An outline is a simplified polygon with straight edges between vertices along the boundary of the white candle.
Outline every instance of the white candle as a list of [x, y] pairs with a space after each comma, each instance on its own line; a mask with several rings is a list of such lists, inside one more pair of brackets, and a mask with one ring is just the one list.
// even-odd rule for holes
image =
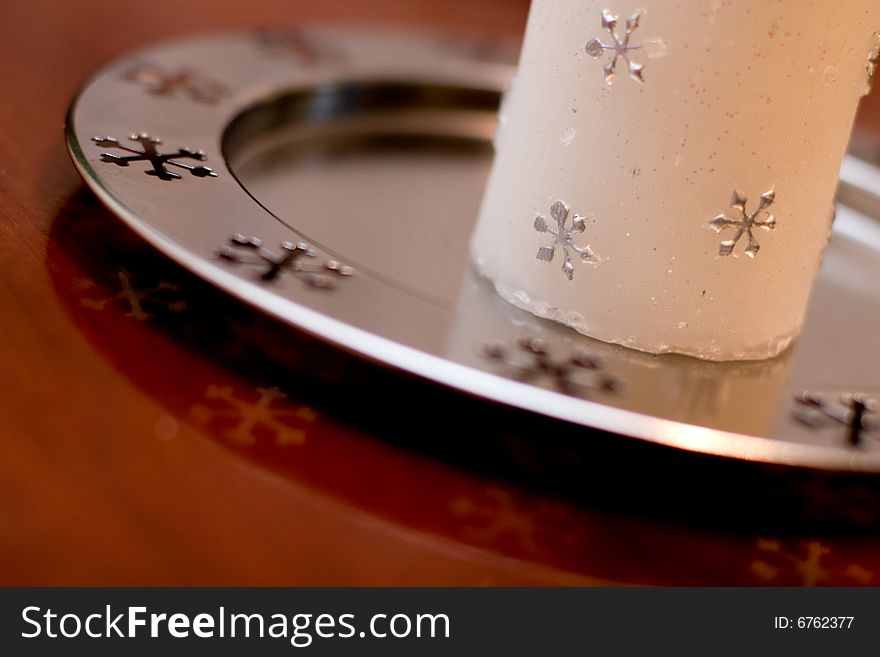
[[654, 353], [674, 352], [715, 360], [768, 358], [782, 352], [800, 332], [811, 289], [828, 237], [837, 178], [859, 100], [865, 91], [880, 26], [880, 4], [874, 0], [686, 0], [601, 0], [534, 0], [518, 75], [504, 106], [496, 144], [496, 161], [472, 244], [473, 261], [508, 301], [594, 337]]

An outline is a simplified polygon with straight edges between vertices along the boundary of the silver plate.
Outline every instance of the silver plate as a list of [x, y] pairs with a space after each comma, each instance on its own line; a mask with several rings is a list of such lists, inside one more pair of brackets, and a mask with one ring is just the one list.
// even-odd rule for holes
[[[85, 181], [118, 216], [156, 248], [216, 286], [302, 330], [365, 357], [482, 398], [617, 435], [721, 457], [823, 470], [880, 473], [880, 436], [869, 403], [860, 432], [853, 431], [851, 394], [880, 397], [876, 328], [880, 313], [880, 173], [875, 166], [849, 158], [845, 164], [837, 222], [804, 333], [792, 350], [770, 362], [718, 364], [671, 356], [654, 357], [593, 341], [508, 306], [467, 266], [467, 245], [489, 167], [498, 101], [510, 78], [515, 47], [483, 39], [351, 30], [312, 29], [226, 35], [167, 43], [123, 58], [96, 74], [70, 108], [67, 130], [70, 152]], [[180, 177], [145, 175], [155, 163], [112, 159], [130, 154], [105, 136], [136, 152], [144, 146], [127, 138], [142, 132], [163, 140], [156, 152], [180, 155], [164, 168]], [[292, 254], [299, 267], [275, 267], [259, 258], [285, 255], [283, 243], [307, 242], [315, 252]], [[584, 352], [604, 369], [555, 367]], [[796, 398], [804, 390], [825, 394], [826, 408], [801, 404]], [[541, 338], [549, 352], [540, 357], [520, 347], [524, 338]], [[259, 238], [272, 255], [230, 241], [236, 235]], [[352, 267], [353, 275], [331, 264], [330, 260]]]

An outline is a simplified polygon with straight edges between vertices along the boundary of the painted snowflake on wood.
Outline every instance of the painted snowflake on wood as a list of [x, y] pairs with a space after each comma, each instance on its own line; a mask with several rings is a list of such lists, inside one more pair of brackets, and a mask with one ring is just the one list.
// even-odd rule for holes
[[208, 406], [200, 403], [191, 408], [191, 416], [202, 426], [219, 430], [221, 437], [236, 445], [249, 446], [255, 445], [261, 432], [271, 437], [275, 445], [281, 447], [305, 444], [307, 432], [303, 425], [313, 424], [317, 419], [315, 412], [306, 406], [293, 407], [283, 403], [287, 397], [279, 388], [257, 388], [258, 397], [254, 402], [238, 397], [232, 387], [209, 386], [205, 393], [205, 399], [220, 404]]
[[179, 286], [164, 281], [148, 287], [140, 287], [135, 283], [134, 276], [126, 270], [120, 270], [115, 273], [119, 291], [108, 291], [90, 278], [76, 280], [76, 287], [81, 291], [101, 290], [102, 297], [84, 297], [79, 301], [83, 307], [103, 311], [108, 305], [119, 304], [127, 309], [126, 316], [141, 322], [145, 322], [153, 317], [157, 309], [169, 312], [178, 313], [188, 309], [187, 303], [177, 297], [180, 290]]
[[805, 541], [790, 549], [779, 540], [759, 539], [756, 546], [761, 555], [751, 565], [752, 573], [767, 583], [784, 584], [791, 582], [797, 585], [807, 587], [853, 584], [867, 585], [873, 581], [873, 574], [856, 564], [850, 564], [838, 572], [826, 563], [833, 550], [819, 541]]
[[479, 545], [512, 548], [530, 555], [538, 554], [549, 545], [576, 545], [580, 538], [577, 532], [577, 525], [567, 506], [548, 499], [535, 499], [501, 487], [490, 487], [477, 497], [463, 496], [450, 501], [449, 510], [453, 516], [463, 521], [462, 534]]

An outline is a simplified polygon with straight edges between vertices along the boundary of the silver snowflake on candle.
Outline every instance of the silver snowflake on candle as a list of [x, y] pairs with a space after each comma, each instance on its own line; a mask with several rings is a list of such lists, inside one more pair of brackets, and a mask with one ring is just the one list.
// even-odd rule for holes
[[557, 201], [551, 206], [550, 213], [556, 224], [555, 228], [548, 224], [547, 219], [542, 215], [538, 215], [534, 221], [534, 227], [537, 232], [549, 235], [555, 239], [551, 246], [542, 246], [536, 255], [539, 261], [550, 263], [554, 260], [557, 247], [563, 252], [563, 262], [562, 271], [569, 281], [573, 280], [574, 274], [574, 266], [572, 260], [572, 252], [585, 263], [594, 263], [598, 261], [589, 246], [580, 247], [574, 243], [574, 236], [585, 232], [587, 218], [576, 214], [568, 227], [570, 209], [563, 201]]
[[880, 63], [880, 33], [875, 35], [876, 46], [869, 56], [868, 61], [867, 71], [868, 75], [866, 96], [872, 90], [876, 75], [878, 66]]
[[760, 218], [773, 204], [776, 198], [775, 191], [771, 190], [762, 194], [759, 206], [754, 212], [747, 212], [746, 205], [749, 199], [741, 192], [735, 190], [731, 200], [731, 206], [736, 212], [737, 217], [730, 219], [723, 213], [712, 219], [709, 226], [718, 233], [734, 228], [736, 232], [732, 239], [726, 240], [721, 243], [719, 251], [719, 256], [730, 256], [741, 239], [746, 235], [749, 243], [744, 253], [753, 259], [761, 248], [754, 235], [754, 230], [758, 228], [769, 231], [776, 229], [776, 220], [772, 214], [767, 214], [766, 218]]
[[591, 58], [600, 59], [608, 50], [613, 53], [612, 60], [604, 66], [605, 80], [607, 84], [611, 84], [616, 76], [616, 70], [618, 63], [621, 59], [626, 63], [629, 75], [634, 80], [640, 83], [644, 83], [643, 71], [644, 65], [634, 62], [631, 58], [632, 54], [643, 49], [643, 44], [631, 44], [632, 36], [634, 32], [639, 26], [642, 13], [638, 12], [626, 19], [625, 31], [622, 37], [618, 35], [618, 27], [619, 17], [612, 14], [608, 9], [602, 11], [601, 25], [612, 37], [612, 44], [606, 44], [598, 39], [593, 39], [586, 44], [585, 51]]

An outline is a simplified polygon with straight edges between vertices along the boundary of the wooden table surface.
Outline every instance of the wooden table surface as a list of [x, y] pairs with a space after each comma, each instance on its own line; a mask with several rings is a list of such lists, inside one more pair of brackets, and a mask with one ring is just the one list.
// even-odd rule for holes
[[[586, 504], [392, 440], [380, 411], [341, 412], [353, 384], [336, 381], [346, 363], [301, 340], [209, 288], [158, 255], [127, 230], [86, 191], [67, 156], [62, 131], [66, 107], [84, 78], [110, 59], [155, 40], [209, 29], [312, 22], [385, 23], [516, 36], [523, 28], [528, 4], [520, 0], [268, 0], [232, 1], [34, 0], [7, 3], [0, 16], [0, 383], [0, 584], [13, 585], [314, 585], [763, 584], [877, 584], [880, 580], [878, 541], [871, 535], [830, 536], [816, 530], [777, 535], [656, 519]], [[855, 148], [869, 158], [880, 155], [880, 102], [873, 100], [860, 121]], [[514, 435], [498, 443], [523, 472], [540, 472], [543, 463], [533, 444]], [[283, 369], [253, 344], [286, 344], [288, 360], [303, 366]]]

